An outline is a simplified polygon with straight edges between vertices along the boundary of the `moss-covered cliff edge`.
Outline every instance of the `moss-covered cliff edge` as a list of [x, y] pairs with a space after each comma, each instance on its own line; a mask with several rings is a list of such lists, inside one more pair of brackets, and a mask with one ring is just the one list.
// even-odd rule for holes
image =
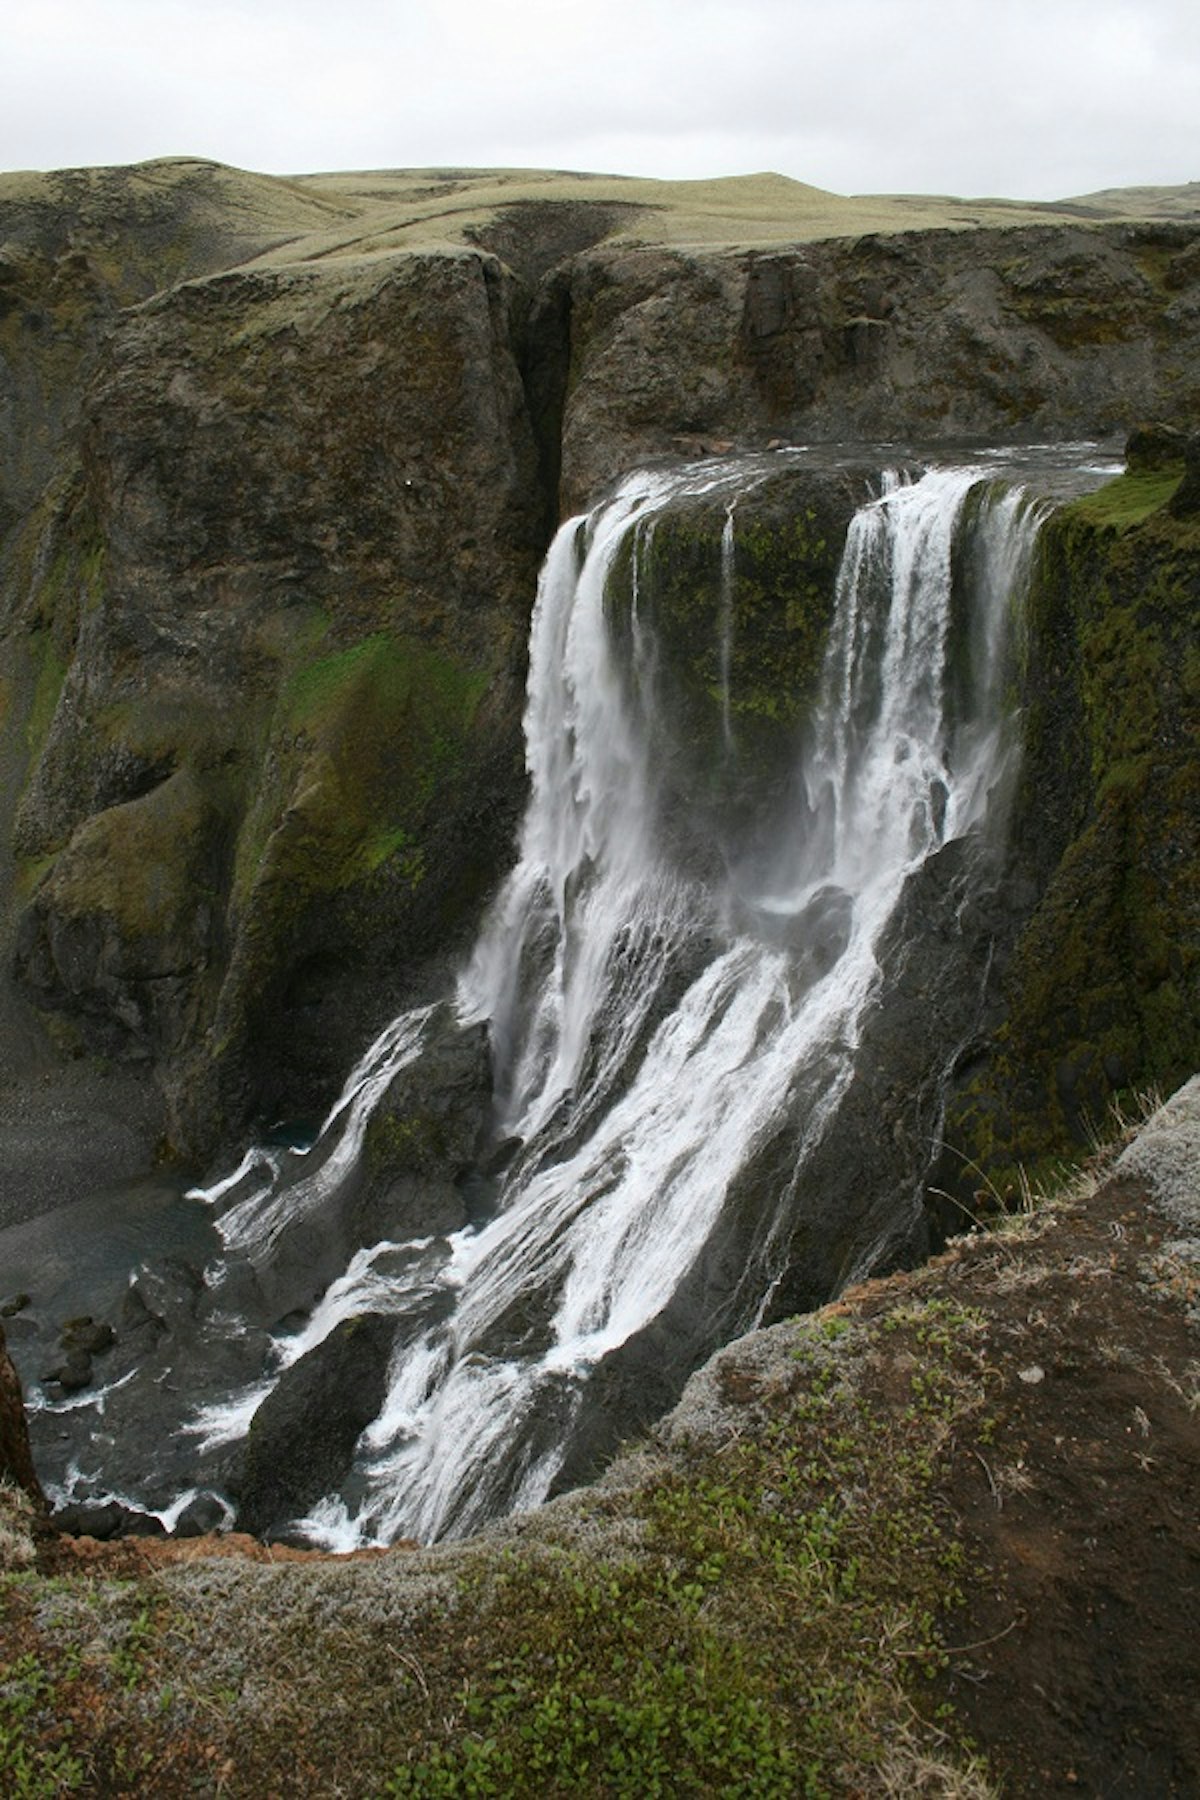
[[[514, 281], [494, 258], [472, 252], [299, 274], [287, 268], [171, 283], [177, 239], [147, 246], [133, 235], [164, 285], [155, 299], [103, 320], [78, 351], [44, 485], [1, 541], [4, 696], [3, 903], [7, 949], [19, 985], [65, 1054], [152, 1069], [165, 1094], [165, 1138], [176, 1150], [205, 1151], [248, 1116], [323, 1107], [365, 1037], [472, 924], [508, 847], [519, 794], [519, 719], [528, 606], [543, 543], [545, 505], [517, 356], [519, 314]], [[100, 194], [74, 218], [78, 238], [122, 236]], [[172, 225], [186, 236], [185, 181]]]
[[1168, 1092], [1200, 1064], [1200, 651], [1200, 511], [1196, 504], [1197, 447], [1163, 432], [1134, 434], [1126, 475], [1054, 515], [1041, 533], [1023, 633], [1023, 759], [1012, 835], [1018, 881], [1035, 903], [998, 985], [997, 1028], [966, 1071], [948, 1112], [945, 1133], [951, 1152], [941, 1180], [958, 1191], [976, 1187], [981, 1172], [1002, 1189], [1011, 1189], [1017, 1164], [1080, 1151], [1114, 1099], [1150, 1088]]

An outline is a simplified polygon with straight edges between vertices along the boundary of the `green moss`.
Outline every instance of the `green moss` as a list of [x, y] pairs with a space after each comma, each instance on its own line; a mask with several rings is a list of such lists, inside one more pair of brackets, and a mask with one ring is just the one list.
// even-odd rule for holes
[[14, 881], [14, 892], [19, 902], [23, 904], [30, 898], [42, 880], [54, 866], [58, 857], [58, 851], [42, 856], [17, 859]]
[[1162, 507], [1172, 498], [1182, 479], [1182, 465], [1174, 468], [1127, 473], [1113, 479], [1092, 493], [1074, 502], [1067, 514], [1095, 526], [1106, 526], [1122, 532], [1142, 522]]
[[39, 1800], [78, 1790], [84, 1784], [84, 1767], [70, 1751], [70, 1724], [60, 1727], [54, 1742], [46, 1731], [45, 1720], [53, 1715], [59, 1701], [55, 1681], [33, 1654], [26, 1654], [0, 1665], [0, 1783], [13, 1800]]
[[640, 703], [648, 715], [662, 777], [679, 802], [710, 814], [709, 824], [725, 816], [745, 818], [762, 797], [786, 781], [795, 760], [797, 736], [818, 688], [834, 598], [840, 550], [849, 514], [823, 496], [820, 506], [797, 506], [794, 490], [784, 483], [742, 496], [734, 516], [732, 558], [725, 553], [726, 502], [718, 496], [679, 505], [629, 540], [609, 582], [606, 602], [625, 666], [638, 671], [633, 619], [652, 620], [656, 651], [652, 672], [642, 670]]
[[436, 1175], [443, 1173], [447, 1151], [447, 1129], [445, 1120], [434, 1113], [422, 1111], [399, 1113], [390, 1111], [384, 1106], [372, 1115], [365, 1142], [368, 1170], [386, 1173], [410, 1169], [427, 1170]]
[[[797, 1328], [791, 1381], [775, 1383], [767, 1420], [714, 1446], [696, 1445], [677, 1469], [636, 1498], [644, 1523], [639, 1552], [609, 1563], [583, 1554], [519, 1551], [464, 1585], [453, 1626], [457, 1644], [488, 1647], [467, 1665], [460, 1706], [445, 1720], [434, 1707], [388, 1792], [435, 1795], [711, 1795], [777, 1797], [865, 1791], [894, 1741], [894, 1719], [907, 1711], [915, 1741], [928, 1729], [939, 1780], [968, 1779], [949, 1715], [932, 1731], [922, 1720], [922, 1684], [944, 1664], [943, 1623], [961, 1601], [963, 1550], [946, 1526], [936, 1495], [948, 1444], [977, 1416], [987, 1391], [978, 1350], [982, 1321], [971, 1309], [918, 1300], [877, 1327], [817, 1316]], [[867, 1404], [856, 1382], [859, 1358], [885, 1358], [906, 1390], [886, 1412]], [[413, 1644], [440, 1690], [450, 1672], [428, 1639]]]
[[66, 666], [60, 658], [49, 632], [39, 632], [34, 639], [37, 670], [32, 699], [26, 725], [26, 738], [31, 761], [38, 756], [48, 736], [66, 674]]
[[[67, 849], [54, 860], [50, 877], [54, 908], [62, 919], [103, 918], [115, 926], [121, 947], [120, 962], [126, 972], [158, 974], [160, 957], [181, 963], [200, 954], [195, 939], [198, 913], [205, 901], [217, 900], [211, 881], [211, 845], [218, 832], [223, 797], [218, 789], [185, 767], [136, 800], [96, 813], [79, 828]], [[152, 959], [144, 969], [139, 959], [146, 953]]]
[[425, 877], [425, 853], [421, 838], [426, 813], [441, 782], [453, 774], [487, 678], [416, 642], [380, 633], [350, 648], [299, 666], [285, 681], [277, 702], [267, 750], [267, 778], [239, 842], [234, 893], [244, 900], [261, 875], [299, 883], [297, 896], [346, 888], [387, 866], [397, 878], [414, 887]]
[[985, 1064], [951, 1101], [946, 1120], [947, 1142], [1000, 1188], [1012, 1180], [1017, 1162], [1070, 1152], [1086, 1141], [1114, 1098], [1157, 1085], [1168, 1092], [1200, 1065], [1200, 763], [1200, 664], [1194, 626], [1200, 611], [1200, 531], [1164, 510], [1179, 478], [1169, 471], [1126, 476], [1063, 510], [1043, 531], [1029, 604], [1022, 688], [1025, 752], [1016, 828], [1022, 856], [1037, 874], [1043, 895], [1017, 946], [1006, 982], [1008, 1014]]

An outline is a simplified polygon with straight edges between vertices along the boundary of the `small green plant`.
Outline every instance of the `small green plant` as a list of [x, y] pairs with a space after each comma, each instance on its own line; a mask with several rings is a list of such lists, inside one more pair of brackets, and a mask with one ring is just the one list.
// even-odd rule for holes
[[123, 1640], [111, 1656], [111, 1670], [118, 1681], [126, 1690], [134, 1688], [142, 1677], [146, 1658], [154, 1633], [149, 1606], [143, 1606], [129, 1626]]

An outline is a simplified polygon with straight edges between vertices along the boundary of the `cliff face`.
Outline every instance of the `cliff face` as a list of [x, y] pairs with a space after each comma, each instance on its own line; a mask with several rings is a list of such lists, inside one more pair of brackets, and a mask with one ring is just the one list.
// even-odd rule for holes
[[1200, 407], [1200, 239], [1194, 226], [1149, 223], [1106, 227], [1029, 227], [836, 239], [785, 249], [701, 256], [677, 252], [593, 250], [576, 263], [571, 280], [572, 370], [564, 432], [564, 487], [573, 503], [591, 492], [612, 468], [701, 439], [805, 441], [973, 436], [987, 440], [1113, 436], [1144, 415], [1186, 422]]
[[[1025, 628], [1024, 755], [1012, 846], [1019, 879], [1035, 903], [998, 983], [993, 1030], [964, 1074], [948, 1115], [945, 1138], [1002, 1187], [1014, 1179], [1015, 1163], [1082, 1144], [1103, 1119], [1114, 1093], [1152, 1086], [1168, 1093], [1200, 1063], [1200, 674], [1196, 625], [1200, 612], [1200, 509], [1197, 505], [1198, 446], [1160, 433], [1134, 436], [1124, 477], [1058, 513], [1043, 530]], [[964, 1185], [962, 1162], [943, 1171], [946, 1186]]]
[[300, 273], [281, 269], [177, 286], [121, 317], [96, 358], [77, 426], [64, 437], [56, 478], [9, 538], [6, 591], [9, 761], [26, 763], [9, 824], [18, 902], [12, 940], [22, 989], [88, 1050], [152, 1062], [166, 1088], [172, 1141], [199, 1147], [248, 1109], [319, 1103], [385, 996], [464, 928], [509, 841], [519, 753], [520, 665], [543, 528], [534, 449], [513, 349], [513, 280], [491, 257], [467, 254]]
[[[61, 1047], [152, 1069], [165, 1095], [168, 1142], [203, 1153], [253, 1115], [322, 1106], [373, 1025], [420, 987], [474, 918], [507, 853], [521, 786], [519, 721], [525, 638], [537, 564], [556, 514], [593, 497], [633, 462], [725, 442], [972, 433], [995, 437], [1104, 435], [1143, 413], [1184, 422], [1200, 404], [1200, 228], [1184, 223], [1042, 224], [817, 236], [787, 246], [733, 223], [722, 242], [684, 248], [636, 193], [518, 203], [500, 194], [433, 242], [430, 208], [454, 212], [456, 180], [285, 183], [182, 162], [0, 183], [0, 533], [0, 811], [5, 962]], [[10, 1063], [15, 1055], [12, 999], [0, 1011]]]

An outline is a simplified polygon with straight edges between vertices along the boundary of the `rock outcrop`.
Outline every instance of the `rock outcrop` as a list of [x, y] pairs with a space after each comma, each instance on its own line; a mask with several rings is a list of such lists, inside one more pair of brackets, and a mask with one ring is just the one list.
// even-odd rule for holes
[[11, 829], [19, 903], [12, 941], [22, 990], [85, 1051], [151, 1064], [167, 1093], [169, 1137], [178, 1148], [203, 1150], [245, 1115], [321, 1104], [358, 1041], [474, 917], [508, 843], [518, 787], [521, 660], [543, 526], [534, 446], [514, 351], [515, 282], [493, 257], [473, 253], [185, 282], [120, 318], [100, 359], [59, 481], [12, 534], [5, 601], [15, 698], [7, 728], [28, 750]]
[[1152, 223], [1101, 228], [1049, 226], [834, 239], [766, 252], [623, 251], [601, 245], [578, 259], [572, 273], [572, 379], [564, 420], [563, 484], [572, 505], [593, 492], [612, 470], [693, 441], [798, 441], [1113, 437], [1142, 415], [1186, 424], [1200, 409], [1200, 243], [1192, 226]]
[[974, 1190], [981, 1170], [1000, 1191], [1016, 1185], [1016, 1164], [1079, 1149], [1102, 1122], [1112, 1098], [1139, 1090], [1171, 1091], [1200, 1064], [1200, 692], [1195, 644], [1200, 604], [1200, 531], [1185, 502], [1197, 440], [1157, 429], [1133, 433], [1126, 475], [1061, 511], [1043, 528], [1025, 626], [1023, 763], [1013, 828], [1015, 880], [1025, 888], [1032, 910], [1006, 956], [998, 958], [991, 1029], [976, 1045], [949, 1109], [944, 1133], [952, 1151], [937, 1185]]

